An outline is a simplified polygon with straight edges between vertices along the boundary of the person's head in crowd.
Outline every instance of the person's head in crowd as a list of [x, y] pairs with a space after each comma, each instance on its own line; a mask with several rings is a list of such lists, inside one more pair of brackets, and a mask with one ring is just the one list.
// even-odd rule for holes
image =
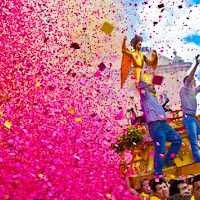
[[144, 178], [141, 182], [141, 186], [142, 192], [144, 192], [146, 194], [150, 194], [151, 192], [151, 190], [149, 186], [149, 180], [145, 179]]
[[186, 182], [188, 185], [192, 185], [193, 179], [195, 175], [193, 174], [188, 174], [186, 177]]
[[[192, 85], [195, 85], [196, 87], [196, 81], [193, 77], [192, 81]], [[188, 75], [184, 77], [183, 82], [184, 83], [185, 83], [188, 77]]]
[[172, 179], [168, 181], [169, 186], [170, 185], [174, 182], [176, 181], [176, 179]]
[[193, 193], [195, 200], [200, 200], [200, 174], [199, 174], [195, 176], [193, 180]]
[[179, 194], [175, 194], [175, 195], [168, 197], [167, 200], [191, 200], [191, 196], [193, 195], [187, 195]]
[[175, 195], [173, 194], [177, 194], [190, 195], [191, 193], [191, 191], [188, 186], [186, 182], [182, 180], [175, 180], [171, 185], [169, 189], [170, 196]]
[[156, 92], [155, 85], [151, 83], [149, 83], [148, 85], [147, 83], [147, 88], [150, 93], [156, 94]]
[[150, 186], [154, 194], [154, 196], [158, 197], [161, 200], [167, 199], [165, 198], [168, 197], [169, 195], [169, 189], [165, 180], [166, 179], [161, 178], [157, 179], [158, 178], [154, 179], [156, 178], [152, 179], [152, 181], [150, 181]]

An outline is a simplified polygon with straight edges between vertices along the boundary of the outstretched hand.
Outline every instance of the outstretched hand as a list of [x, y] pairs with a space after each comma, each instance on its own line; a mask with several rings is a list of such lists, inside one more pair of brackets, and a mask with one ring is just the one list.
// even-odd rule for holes
[[198, 59], [200, 55], [200, 54], [196, 56], [196, 64], [198, 65], [200, 61], [199, 59], [198, 61]]
[[124, 41], [126, 41], [127, 40], [127, 36], [124, 36]]

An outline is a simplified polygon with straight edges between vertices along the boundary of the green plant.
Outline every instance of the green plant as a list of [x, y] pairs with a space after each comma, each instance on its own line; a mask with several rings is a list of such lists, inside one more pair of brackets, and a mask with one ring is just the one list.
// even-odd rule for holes
[[143, 138], [140, 131], [137, 129], [133, 127], [128, 127], [125, 131], [121, 137], [117, 137], [116, 139], [117, 139], [116, 143], [112, 143], [112, 146], [113, 150], [114, 148], [116, 153], [120, 153], [128, 149], [132, 149], [136, 147], [138, 145], [143, 141]]

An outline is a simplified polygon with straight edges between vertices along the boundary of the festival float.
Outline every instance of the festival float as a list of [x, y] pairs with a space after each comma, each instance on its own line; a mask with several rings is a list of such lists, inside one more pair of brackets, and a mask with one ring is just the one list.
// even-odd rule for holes
[[[135, 120], [131, 120], [130, 114], [127, 120], [131, 121], [130, 125], [127, 129], [123, 129], [123, 132], [121, 137], [116, 138], [116, 142], [111, 145], [115, 150], [115, 152], [120, 154], [122, 160], [120, 164], [120, 169], [124, 177], [128, 174], [132, 187], [136, 189], [140, 189], [140, 180], [146, 178], [151, 179], [154, 175], [154, 148], [153, 141], [150, 136], [148, 130], [148, 126], [145, 124], [143, 116], [135, 117]], [[175, 177], [186, 177], [189, 173], [196, 174], [200, 173], [200, 164], [195, 163], [193, 159], [192, 154], [190, 142], [185, 129], [182, 123], [182, 110], [176, 110], [174, 111], [169, 111], [172, 118], [167, 118], [167, 122], [173, 129], [179, 133], [182, 138], [182, 145], [177, 155], [174, 159], [175, 166], [166, 168], [163, 169], [163, 176], [169, 180]], [[171, 143], [166, 141], [166, 152], [169, 148]], [[200, 124], [200, 115], [195, 116]], [[134, 113], [132, 108], [127, 111]]]

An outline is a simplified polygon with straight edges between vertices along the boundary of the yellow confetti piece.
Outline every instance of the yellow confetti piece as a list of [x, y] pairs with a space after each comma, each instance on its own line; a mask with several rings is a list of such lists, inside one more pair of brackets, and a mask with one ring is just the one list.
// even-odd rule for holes
[[109, 23], [108, 22], [104, 22], [104, 23], [100, 30], [106, 33], [107, 34], [111, 34], [115, 27]]
[[64, 120], [67, 118], [64, 116], [61, 118]]
[[19, 41], [19, 43], [24, 43], [24, 41]]
[[5, 96], [2, 96], [3, 101], [4, 100], [7, 100], [9, 98]]
[[41, 174], [37, 175], [41, 178], [43, 177], [43, 174]]
[[8, 128], [10, 129], [11, 127], [11, 123], [7, 121], [5, 121], [4, 125]]
[[76, 123], [77, 122], [82, 121], [82, 118], [75, 118]]
[[9, 195], [5, 195], [4, 198], [5, 200], [10, 198], [7, 196]]
[[38, 87], [41, 85], [38, 81], [36, 84], [37, 88]]
[[164, 7], [161, 11], [161, 14], [165, 9]]
[[111, 197], [111, 194], [108, 193], [106, 196], [109, 198]]
[[75, 109], [71, 108], [67, 111], [71, 114], [74, 114], [74, 110]]

